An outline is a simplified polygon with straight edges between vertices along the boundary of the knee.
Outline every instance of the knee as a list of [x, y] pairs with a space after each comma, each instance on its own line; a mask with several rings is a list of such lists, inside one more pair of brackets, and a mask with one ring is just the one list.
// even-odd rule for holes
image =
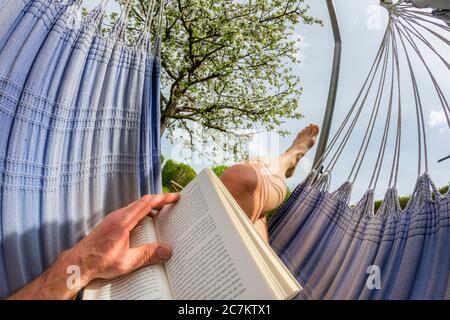
[[242, 193], [254, 193], [258, 186], [259, 180], [258, 171], [250, 165], [246, 164], [238, 164], [232, 166], [223, 172], [220, 178], [229, 191], [234, 195], [238, 195]]

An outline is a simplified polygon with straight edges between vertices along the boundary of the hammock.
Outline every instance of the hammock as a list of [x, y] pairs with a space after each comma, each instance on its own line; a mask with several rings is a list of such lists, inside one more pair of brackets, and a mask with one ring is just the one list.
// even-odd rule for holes
[[431, 8], [435, 9], [431, 12], [434, 16], [439, 18], [449, 25], [450, 25], [450, 2], [447, 0], [408, 0], [407, 3], [412, 3], [415, 7], [420, 8]]
[[[389, 20], [382, 42], [371, 69], [353, 105], [311, 173], [294, 191], [290, 198], [280, 207], [270, 222], [269, 231], [271, 245], [295, 276], [304, 289], [296, 298], [301, 299], [450, 299], [450, 191], [441, 196], [428, 174], [428, 150], [422, 101], [415, 70], [421, 64], [431, 81], [450, 128], [450, 109], [444, 93], [424, 56], [423, 50], [449, 71], [448, 55], [442, 55], [431, 42], [450, 47], [448, 36], [450, 28], [435, 18], [429, 11], [417, 9], [403, 0], [386, 6], [389, 14]], [[402, 115], [407, 107], [402, 102], [402, 89], [407, 82], [411, 85], [415, 102], [413, 110], [406, 110], [415, 113], [417, 122], [418, 152], [418, 179], [412, 195], [405, 209], [400, 208], [396, 186], [399, 172], [402, 129]], [[358, 151], [346, 182], [333, 192], [329, 191], [331, 174], [357, 124], [367, 128], [356, 147]], [[367, 191], [356, 205], [350, 206], [351, 190], [365, 159], [370, 143], [374, 143], [374, 131], [382, 132], [382, 136], [375, 147], [378, 152]], [[390, 139], [392, 147], [388, 189], [379, 211], [374, 212], [374, 195], [383, 165], [386, 161]], [[361, 124], [361, 114], [371, 115], [368, 124]], [[368, 103], [369, 96], [374, 97], [373, 103]], [[387, 102], [385, 109], [381, 107], [383, 101]]]
[[405, 2], [410, 3], [412, 3], [415, 7], [420, 8], [424, 8], [431, 7], [435, 9], [450, 9], [450, 3], [446, 0], [408, 0]]
[[[122, 15], [109, 33], [105, 34], [100, 31], [106, 0], [85, 17], [81, 16], [81, 1], [29, 0], [0, 1], [0, 233], [0, 299], [22, 287], [46, 269], [62, 251], [74, 245], [97, 223], [108, 213], [131, 202], [141, 195], [160, 192], [159, 91], [160, 63], [159, 59], [160, 43], [156, 38], [154, 47], [150, 43], [150, 35], [145, 32], [133, 47], [126, 44], [125, 32], [128, 12], [132, 1], [125, 3]], [[152, 4], [147, 17], [149, 28], [158, 8]]]

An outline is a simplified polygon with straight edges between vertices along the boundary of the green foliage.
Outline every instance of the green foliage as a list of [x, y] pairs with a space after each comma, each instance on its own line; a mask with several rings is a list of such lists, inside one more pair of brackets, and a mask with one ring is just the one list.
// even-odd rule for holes
[[[291, 66], [298, 62], [298, 39], [292, 38], [296, 26], [301, 23], [307, 24], [322, 23], [308, 14], [309, 8], [303, 4], [304, 0], [260, 0], [254, 1], [216, 0], [175, 0], [166, 2], [162, 27], [162, 49], [161, 134], [166, 134], [171, 140], [180, 139], [193, 149], [198, 150], [205, 156], [213, 156], [220, 152], [233, 160], [242, 159], [244, 145], [254, 130], [276, 130], [283, 135], [289, 132], [279, 129], [286, 119], [298, 119], [302, 115], [296, 110], [301, 89], [298, 76], [293, 73]], [[138, 0], [130, 12], [128, 32], [130, 42], [135, 41], [145, 28], [145, 19], [150, 0]], [[156, 14], [150, 29], [152, 34], [157, 33]], [[111, 20], [117, 20], [116, 12]], [[122, 5], [127, 0], [118, 0]]]
[[[401, 196], [399, 197], [399, 201], [401, 209], [405, 209], [405, 208], [408, 203], [410, 199], [410, 195], [406, 196]], [[382, 204], [382, 200], [377, 200], [376, 202], [375, 200], [374, 207], [376, 213], [380, 207]], [[446, 194], [444, 193], [448, 192], [449, 186], [445, 186], [441, 188], [440, 187], [439, 192], [442, 194]]]
[[[410, 198], [410, 196], [399, 196], [399, 201], [401, 209], [404, 209], [406, 206]], [[374, 203], [374, 209], [376, 213], [382, 205], [382, 200], [376, 200]]]
[[410, 196], [399, 196], [399, 200], [400, 206], [403, 210], [405, 208], [407, 204], [410, 199]]
[[160, 158], [160, 163], [163, 164], [165, 160], [165, 158], [161, 153]]
[[191, 180], [195, 178], [196, 174], [194, 169], [188, 165], [183, 163], [179, 163], [173, 160], [167, 160], [162, 170], [162, 181], [163, 187], [168, 188], [172, 193], [176, 191], [171, 182], [172, 180], [183, 187], [187, 185]]
[[224, 165], [218, 165], [220, 166], [216, 166], [212, 168], [212, 170], [219, 178], [222, 175], [225, 170], [229, 168], [228, 166]]
[[[410, 199], [410, 196], [399, 196], [399, 200], [400, 206], [403, 210], [405, 208], [407, 204]], [[374, 207], [376, 213], [382, 205], [382, 200], [378, 200], [374, 202]], [[449, 186], [445, 186], [441, 188], [440, 187], [439, 192], [442, 194], [446, 194], [444, 193], [448, 192]], [[270, 219], [276, 211], [277, 210], [274, 210], [268, 213], [267, 212], [267, 217], [269, 221]], [[288, 190], [288, 195], [287, 193], [286, 200], [290, 196], [292, 192]], [[350, 206], [354, 208], [354, 205]]]

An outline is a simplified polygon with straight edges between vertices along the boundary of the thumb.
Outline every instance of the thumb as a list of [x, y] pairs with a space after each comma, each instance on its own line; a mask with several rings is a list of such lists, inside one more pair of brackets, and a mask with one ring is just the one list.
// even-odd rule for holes
[[154, 243], [150, 244], [146, 244], [130, 249], [131, 253], [133, 256], [133, 268], [137, 269], [141, 267], [165, 262], [170, 258], [172, 253], [172, 249], [168, 245], [161, 243]]

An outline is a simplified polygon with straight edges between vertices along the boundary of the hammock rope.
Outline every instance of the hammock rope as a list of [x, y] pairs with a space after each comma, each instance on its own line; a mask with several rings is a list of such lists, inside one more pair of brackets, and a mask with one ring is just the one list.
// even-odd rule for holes
[[[325, 160], [329, 155], [336, 144], [345, 127], [350, 119], [353, 112], [357, 106], [360, 99], [363, 94], [366, 87], [369, 82], [369, 87], [371, 86], [375, 78], [374, 70], [378, 69], [385, 47], [386, 42], [389, 35], [387, 29], [383, 38], [382, 43], [379, 49], [375, 59], [372, 65], [368, 75], [353, 104], [342, 123], [339, 127], [336, 133], [332, 138], [329, 144], [326, 148], [322, 156], [318, 160], [316, 164], [313, 169], [317, 171], [323, 164]], [[367, 100], [368, 92], [364, 96], [363, 101]], [[338, 148], [339, 149], [342, 145], [342, 141]], [[324, 172], [329, 172], [328, 168]]]
[[[450, 29], [440, 18], [424, 9], [417, 9], [408, 1], [386, 2], [380, 4], [387, 9], [389, 19], [377, 53], [356, 98], [308, 176], [274, 214], [269, 226], [269, 232], [271, 245], [295, 276], [304, 289], [297, 298], [302, 299], [450, 299], [450, 191], [442, 196], [429, 176], [429, 139], [427, 135], [424, 108], [423, 90], [417, 74], [418, 68], [423, 68], [450, 128], [448, 101], [441, 84], [430, 66], [430, 59], [450, 72], [449, 56], [441, 50], [450, 50], [450, 43], [447, 39]], [[417, 181], [411, 196], [405, 208], [400, 207], [397, 189], [402, 161], [403, 136], [407, 134], [402, 121], [407, 113], [411, 113], [414, 122], [417, 140]], [[354, 162], [346, 167], [349, 171], [346, 181], [334, 192], [329, 191], [331, 177], [341, 159], [345, 148], [349, 146], [350, 140], [355, 150]], [[362, 167], [368, 164], [368, 150], [377, 150], [368, 179], [368, 189], [356, 205], [350, 206], [351, 191], [356, 182], [361, 180]], [[374, 206], [375, 189], [380, 187], [380, 178], [386, 164], [389, 170], [386, 194], [380, 208], [375, 213]], [[374, 265], [379, 267], [382, 273], [380, 289], [372, 290], [367, 286], [368, 277], [367, 269]], [[407, 86], [411, 89], [411, 103], [404, 102]], [[355, 132], [358, 127], [365, 127], [362, 134]], [[391, 150], [392, 158], [386, 156]]]
[[[377, 75], [379, 75], [378, 85], [376, 89], [376, 95], [368, 125], [348, 176], [348, 181], [355, 182], [362, 167], [369, 145], [372, 140], [374, 130], [379, 114], [385, 84], [387, 68], [387, 59], [392, 59], [391, 72], [399, 67], [397, 41], [401, 44], [408, 68], [413, 89], [417, 126], [418, 156], [418, 176], [423, 172], [427, 172], [429, 168], [428, 147], [422, 101], [407, 45], [414, 51], [426, 69], [434, 86], [450, 128], [450, 114], [447, 100], [439, 84], [414, 40], [417, 39], [433, 52], [445, 66], [449, 70], [450, 64], [430, 43], [426, 38], [417, 31], [413, 24], [423, 25], [412, 20], [408, 8], [412, 7], [408, 4], [399, 3], [389, 7], [389, 21], [377, 56], [367, 78], [370, 79], [368, 86], [366, 80], [352, 107], [328, 145], [323, 155], [315, 165], [314, 170], [318, 170], [331, 155], [329, 162], [325, 167], [325, 173], [333, 171], [359, 122]], [[394, 187], [397, 183], [400, 158], [401, 140], [401, 87], [398, 83], [396, 88], [399, 99], [398, 104], [398, 119], [393, 161], [389, 185]], [[384, 159], [384, 153], [386, 149], [385, 142], [389, 133], [390, 125], [385, 125], [385, 130], [375, 165], [375, 168], [381, 167]], [[429, 28], [425, 27], [424, 30], [430, 31], [447, 45], [450, 44], [445, 38]], [[378, 181], [379, 174], [375, 174], [368, 186], [373, 186], [374, 181]], [[388, 107], [386, 116], [390, 119], [392, 110]], [[441, 23], [437, 24], [446, 31], [448, 28]], [[396, 74], [400, 83], [400, 69]], [[434, 24], [437, 22], [422, 19], [426, 22]], [[389, 97], [394, 95], [393, 89], [389, 92]]]

